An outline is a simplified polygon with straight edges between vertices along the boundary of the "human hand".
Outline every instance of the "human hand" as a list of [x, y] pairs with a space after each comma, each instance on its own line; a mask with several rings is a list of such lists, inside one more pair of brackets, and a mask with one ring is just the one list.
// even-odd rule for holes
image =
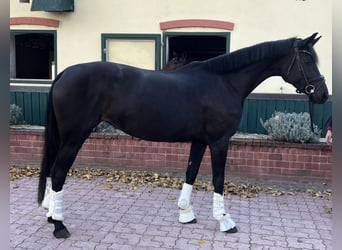
[[332, 131], [330, 130], [328, 130], [325, 137], [326, 143], [329, 144], [332, 142]]

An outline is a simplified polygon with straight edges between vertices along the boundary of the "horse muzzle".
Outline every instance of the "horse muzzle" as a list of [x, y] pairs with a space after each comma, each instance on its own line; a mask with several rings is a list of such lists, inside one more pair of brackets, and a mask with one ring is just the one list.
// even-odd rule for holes
[[313, 88], [315, 89], [309, 91], [312, 91], [309, 93], [312, 102], [318, 104], [322, 104], [326, 102], [329, 96], [328, 90], [325, 84], [325, 82], [324, 80], [321, 84]]

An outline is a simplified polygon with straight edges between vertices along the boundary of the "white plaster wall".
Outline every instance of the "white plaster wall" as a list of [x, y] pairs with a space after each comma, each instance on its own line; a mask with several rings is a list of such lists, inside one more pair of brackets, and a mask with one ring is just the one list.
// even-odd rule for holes
[[[213, 0], [147, 0], [143, 1], [127, 0], [75, 0], [75, 12], [68, 13], [30, 12], [30, 4], [21, 3], [17, 0], [11, 2], [10, 17], [43, 17], [56, 19], [60, 21], [60, 25], [57, 29], [58, 71], [62, 71], [67, 66], [78, 63], [101, 60], [101, 33], [156, 34], [162, 34], [158, 23], [165, 21], [181, 19], [210, 19], [233, 22], [235, 27], [231, 34], [231, 51], [265, 41], [282, 39], [296, 36], [303, 38], [317, 32], [324, 37], [315, 45], [320, 60], [319, 67], [322, 73], [326, 78], [330, 94], [332, 89], [332, 67], [331, 63], [332, 57], [332, 0]], [[294, 88], [276, 76], [267, 80], [257, 88], [254, 92], [271, 93], [294, 93]], [[27, 25], [13, 25], [10, 29], [53, 29], [48, 27]], [[169, 31], [222, 31], [222, 30], [203, 28], [183, 28]]]

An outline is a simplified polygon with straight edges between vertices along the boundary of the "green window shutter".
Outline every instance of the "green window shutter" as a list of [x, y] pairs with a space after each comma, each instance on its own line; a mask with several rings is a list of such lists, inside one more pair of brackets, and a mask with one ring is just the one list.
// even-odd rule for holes
[[57, 12], [73, 12], [74, 10], [74, 0], [32, 0], [31, 11], [38, 11]]

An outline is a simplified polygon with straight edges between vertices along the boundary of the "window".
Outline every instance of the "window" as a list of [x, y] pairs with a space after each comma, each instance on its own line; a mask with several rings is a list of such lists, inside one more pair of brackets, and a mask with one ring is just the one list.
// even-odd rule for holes
[[50, 32], [38, 31], [12, 31], [10, 37], [10, 76], [12, 80], [29, 79], [50, 80], [54, 78], [56, 70], [55, 66], [56, 56], [56, 35], [54, 31]]
[[102, 34], [102, 60], [125, 64], [146, 69], [159, 70], [161, 63], [161, 51], [163, 54], [163, 66], [173, 57], [175, 53], [180, 54], [185, 53], [187, 57], [188, 61], [201, 60], [205, 60], [229, 52], [230, 40], [230, 32], [203, 32], [199, 33], [183, 32], [165, 32], [163, 35], [163, 47], [160, 40], [160, 35], [132, 34]]
[[230, 38], [230, 33], [225, 32], [223, 33], [196, 33], [166, 32], [164, 35], [164, 44], [166, 44], [164, 51], [165, 58], [164, 63], [168, 62], [169, 60], [173, 58], [174, 54], [181, 54], [185, 53], [188, 61], [200, 61], [208, 59], [229, 52]]
[[102, 34], [102, 52], [103, 50], [102, 59], [103, 61], [107, 61], [119, 63], [133, 66], [146, 69], [155, 70], [160, 69], [160, 35], [148, 34], [134, 35], [136, 34]]

